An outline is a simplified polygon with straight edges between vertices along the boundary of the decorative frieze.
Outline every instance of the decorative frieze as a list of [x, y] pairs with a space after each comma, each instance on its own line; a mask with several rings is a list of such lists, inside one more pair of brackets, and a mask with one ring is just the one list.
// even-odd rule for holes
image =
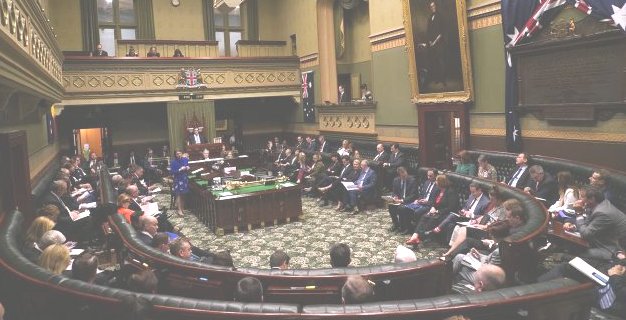
[[332, 104], [316, 106], [318, 115], [319, 129], [320, 132], [346, 133], [355, 134], [362, 134], [370, 136], [376, 134], [376, 103], [343, 103], [341, 104]]

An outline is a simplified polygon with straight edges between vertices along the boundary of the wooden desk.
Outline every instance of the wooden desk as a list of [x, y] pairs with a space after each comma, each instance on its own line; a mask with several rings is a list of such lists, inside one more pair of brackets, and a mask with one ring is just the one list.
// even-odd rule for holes
[[548, 236], [552, 239], [558, 241], [556, 242], [562, 241], [584, 248], [589, 248], [590, 246], [588, 242], [584, 239], [579, 236], [568, 232], [563, 229], [563, 224], [560, 222], [552, 221], [548, 229]]
[[191, 194], [190, 205], [203, 223], [208, 226], [218, 235], [222, 235], [227, 231], [237, 232], [241, 228], [246, 227], [249, 231], [254, 226], [264, 227], [266, 223], [276, 224], [280, 221], [289, 222], [293, 219], [297, 219], [302, 214], [301, 187], [298, 185], [276, 188], [277, 185], [249, 187], [230, 191], [232, 195], [220, 195], [222, 191], [212, 191], [210, 187], [211, 183], [204, 179], [191, 178], [189, 182], [189, 187]]

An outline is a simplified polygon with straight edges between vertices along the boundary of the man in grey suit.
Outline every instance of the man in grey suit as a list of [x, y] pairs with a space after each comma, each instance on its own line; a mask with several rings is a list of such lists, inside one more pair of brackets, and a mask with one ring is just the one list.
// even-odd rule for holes
[[586, 217], [578, 216], [575, 221], [568, 222], [564, 223], [563, 228], [568, 231], [578, 231], [583, 239], [587, 240], [591, 247], [578, 255], [583, 258], [589, 258], [603, 260], [609, 260], [613, 257], [614, 253], [621, 249], [619, 243], [620, 239], [626, 236], [626, 215], [610, 203], [605, 197], [603, 192], [598, 188], [591, 186], [587, 186], [581, 190], [581, 198], [588, 213]]

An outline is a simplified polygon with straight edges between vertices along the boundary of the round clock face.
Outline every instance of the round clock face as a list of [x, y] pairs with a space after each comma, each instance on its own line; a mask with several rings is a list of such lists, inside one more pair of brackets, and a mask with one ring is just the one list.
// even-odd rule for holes
[[171, 0], [171, 4], [176, 7], [180, 5], [180, 0]]

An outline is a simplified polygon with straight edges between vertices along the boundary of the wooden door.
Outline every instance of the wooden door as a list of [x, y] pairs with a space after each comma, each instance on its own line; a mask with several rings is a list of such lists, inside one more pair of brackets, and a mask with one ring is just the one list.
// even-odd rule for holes
[[98, 157], [102, 157], [103, 153], [102, 154], [103, 149], [102, 138], [102, 128], [88, 128], [86, 129], [80, 129], [80, 142], [78, 145], [82, 150], [85, 144], [89, 144], [89, 148], [91, 152], [95, 152]]
[[452, 157], [461, 150], [469, 148], [469, 119], [466, 105], [462, 104], [440, 104], [438, 105], [418, 105], [418, 112], [419, 139], [420, 153], [420, 166], [434, 167], [440, 169], [452, 169]]

